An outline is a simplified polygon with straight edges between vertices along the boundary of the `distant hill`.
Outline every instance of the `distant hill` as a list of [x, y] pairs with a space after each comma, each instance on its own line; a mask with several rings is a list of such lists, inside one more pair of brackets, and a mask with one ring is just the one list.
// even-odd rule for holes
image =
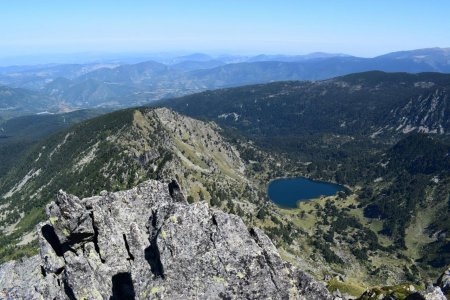
[[71, 80], [63, 78], [58, 78], [44, 87], [44, 92], [49, 95], [57, 101], [71, 107], [86, 107], [90, 108], [95, 107], [116, 107], [127, 106], [133, 104], [128, 101], [123, 103], [123, 99], [139, 91], [140, 90], [123, 84], [110, 83], [93, 79], [79, 80]]
[[58, 114], [29, 115], [10, 119], [0, 124], [0, 182], [3, 175], [5, 175], [10, 168], [16, 164], [18, 159], [28, 151], [35, 143], [60, 130], [79, 122], [107, 112], [109, 110], [103, 109], [80, 110], [68, 113]]
[[339, 53], [335, 54], [333, 53], [315, 52], [310, 54], [302, 55], [267, 55], [263, 54], [251, 57], [246, 61], [249, 62], [274, 61], [285, 62], [298, 62], [310, 60], [315, 59], [322, 59], [338, 57], [350, 57], [350, 55], [343, 54]]
[[63, 77], [69, 79], [73, 79], [99, 68], [110, 68], [118, 66], [118, 64], [112, 63], [105, 64], [101, 63], [97, 64], [53, 64], [47, 65], [27, 66], [5, 67], [0, 67], [0, 84], [6, 85], [14, 87], [19, 87], [28, 89], [39, 90], [43, 88], [49, 82], [59, 77]]
[[316, 53], [300, 56], [270, 55], [261, 55], [249, 58], [237, 63], [227, 63], [219, 59], [214, 59], [202, 54], [188, 56], [175, 60], [176, 64], [168, 65], [152, 61], [131, 65], [125, 65], [114, 68], [103, 68], [86, 74], [77, 79], [81, 80], [87, 78], [112, 83], [130, 85], [143, 88], [170, 87], [167, 81], [171, 81], [172, 87], [208, 89], [285, 80], [320, 80], [353, 73], [376, 70], [390, 72], [450, 72], [449, 60], [450, 56], [448, 49], [435, 48], [391, 53], [373, 58], [362, 58], [339, 54]]
[[192, 71], [196, 70], [209, 69], [225, 65], [225, 64], [227, 64], [220, 60], [197, 61], [196, 61], [191, 61], [187, 60], [189, 61], [184, 61], [171, 65], [172, 70], [185, 71]]
[[43, 93], [19, 88], [13, 88], [0, 85], [0, 122], [4, 119], [27, 114], [56, 111], [57, 109], [57, 102], [49, 96]]
[[[376, 70], [387, 72], [407, 72], [411, 73], [430, 72], [450, 73], [450, 50], [443, 48], [432, 48], [390, 53], [372, 58], [355, 57], [343, 54], [315, 53], [304, 55], [267, 55], [263, 54], [251, 57], [230, 55], [212, 56], [200, 53], [169, 58], [153, 57], [159, 61], [152, 60], [131, 64], [121, 64], [116, 62], [102, 63], [6, 67], [0, 68], [0, 83], [13, 88], [23, 88], [34, 91], [45, 98], [49, 98], [52, 103], [42, 105], [43, 111], [52, 109], [52, 105], [65, 106], [72, 108], [113, 107], [120, 108], [142, 105], [157, 100], [182, 96], [213, 89], [274, 82], [299, 80], [314, 81], [328, 79], [349, 74]], [[33, 109], [24, 109], [20, 114], [34, 113]], [[37, 101], [34, 105], [39, 106]]]
[[120, 83], [132, 85], [137, 85], [142, 84], [146, 80], [150, 82], [153, 79], [160, 80], [159, 78], [167, 74], [169, 70], [169, 67], [163, 64], [152, 61], [149, 61], [131, 65], [124, 65], [111, 69], [107, 68], [103, 68], [93, 71], [81, 76], [78, 80], [89, 79], [93, 79], [98, 80], [104, 82], [116, 83]]
[[212, 119], [220, 124], [238, 129], [252, 138], [261, 139], [294, 135], [305, 132], [314, 133], [355, 134], [375, 138], [381, 134], [401, 134], [413, 131], [446, 134], [450, 132], [450, 120], [447, 115], [450, 109], [448, 98], [450, 94], [450, 74], [428, 73], [413, 74], [401, 73], [386, 73], [375, 71], [349, 75], [328, 80], [312, 82], [298, 81], [280, 82], [209, 91], [176, 99], [165, 100], [154, 104], [167, 106], [189, 116]]
[[363, 58], [334, 54], [312, 54], [308, 56], [267, 56], [263, 55], [252, 58], [246, 62], [221, 66], [208, 70], [203, 70], [193, 73], [194, 77], [205, 86], [212, 87], [223, 87], [286, 80], [321, 80], [353, 73], [376, 70], [388, 72], [407, 72], [411, 73], [428, 72], [441, 72], [446, 73], [450, 72], [450, 53], [449, 49], [435, 48], [391, 53], [373, 58]]

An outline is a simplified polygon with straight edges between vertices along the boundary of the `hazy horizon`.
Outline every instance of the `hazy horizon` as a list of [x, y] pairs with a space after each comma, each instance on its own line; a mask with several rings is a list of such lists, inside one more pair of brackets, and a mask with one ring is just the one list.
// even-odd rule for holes
[[163, 2], [139, 0], [132, 2], [120, 0], [112, 2], [103, 0], [94, 2], [85, 0], [73, 2], [19, 0], [0, 4], [0, 8], [4, 15], [0, 20], [0, 59], [57, 55], [75, 55], [85, 53], [109, 54], [178, 52], [182, 53], [237, 54], [247, 55], [268, 54], [302, 55], [314, 52], [341, 53], [363, 57], [372, 57], [395, 51], [448, 46], [445, 38], [450, 30], [450, 22], [444, 22], [450, 3], [436, 0], [431, 6], [418, 0], [409, 1], [405, 4], [384, 0], [368, 3], [362, 1], [346, 0], [337, 2], [319, 1], [284, 1], [282, 5], [273, 1], [229, 1], [222, 3], [198, 0], [188, 1], [176, 0]]
[[359, 56], [348, 53], [340, 52], [334, 52], [316, 51], [305, 53], [254, 52], [240, 53], [237, 51], [222, 52], [218, 51], [202, 51], [200, 50], [184, 51], [138, 52], [85, 52], [63, 53], [49, 53], [22, 55], [0, 56], [0, 67], [16, 66], [37, 65], [65, 64], [108, 63], [115, 61], [122, 63], [129, 61], [132, 63], [148, 60], [162, 60], [197, 54], [204, 54], [216, 58], [223, 56], [248, 57], [254, 57], [260, 55], [300, 56], [320, 53], [336, 55], [347, 55], [356, 57], [371, 58], [390, 53], [396, 52], [417, 50], [438, 48], [443, 49], [450, 49], [450, 47], [428, 47], [417, 49], [400, 49], [390, 52], [383, 53], [373, 56]]

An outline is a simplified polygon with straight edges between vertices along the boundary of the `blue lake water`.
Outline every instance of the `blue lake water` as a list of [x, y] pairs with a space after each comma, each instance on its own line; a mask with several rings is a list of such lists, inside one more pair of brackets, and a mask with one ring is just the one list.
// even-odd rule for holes
[[268, 196], [274, 203], [282, 207], [293, 208], [297, 208], [297, 201], [308, 201], [312, 199], [318, 198], [321, 196], [331, 196], [336, 194], [340, 191], [344, 191], [346, 187], [336, 184], [312, 180], [302, 177], [296, 178], [286, 178], [274, 180], [269, 183], [268, 190]]

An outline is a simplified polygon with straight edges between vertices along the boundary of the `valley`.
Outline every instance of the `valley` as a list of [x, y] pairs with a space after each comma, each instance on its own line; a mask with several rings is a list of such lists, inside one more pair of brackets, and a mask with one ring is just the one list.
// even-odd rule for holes
[[[447, 92], [448, 74], [419, 74], [368, 72], [317, 82], [284, 82], [212, 91], [158, 103], [194, 117], [212, 120], [234, 132], [239, 132], [255, 142], [261, 148], [282, 154], [286, 159], [281, 173], [271, 172], [270, 178], [306, 176], [315, 179], [334, 182], [348, 186], [350, 193], [303, 203], [295, 210], [282, 210], [270, 204], [260, 216], [261, 224], [280, 249], [287, 249], [286, 257], [302, 257], [300, 264], [318, 277], [346, 273], [347, 281], [352, 283], [393, 284], [406, 281], [415, 282], [435, 277], [432, 273], [448, 265], [448, 226], [449, 222], [448, 205], [449, 182], [448, 163], [449, 144], [447, 118], [442, 117], [448, 110]], [[424, 81], [431, 83], [426, 87], [417, 83]]]
[[[68, 112], [76, 109], [101, 108], [117, 109], [144, 105], [154, 101], [198, 93], [207, 90], [281, 81], [319, 81], [344, 75], [375, 70], [390, 72], [407, 72], [411, 73], [430, 72], [449, 73], [450, 67], [448, 61], [450, 54], [447, 48], [429, 48], [408, 51], [394, 52], [371, 58], [364, 58], [341, 54], [314, 53], [307, 55], [260, 55], [252, 56], [226, 55], [212, 56], [200, 53], [196, 54], [163, 58], [156, 56], [145, 58], [125, 58], [113, 60], [104, 59], [99, 61], [81, 64], [49, 64], [30, 66], [14, 66], [0, 67], [0, 120], [23, 115], [47, 112]], [[417, 81], [418, 86], [426, 88], [430, 83]], [[403, 124], [404, 130], [408, 130], [408, 124]]]
[[[44, 206], [60, 188], [86, 196], [96, 194], [105, 189], [114, 191], [132, 187], [148, 178], [161, 179], [176, 179], [183, 188], [189, 202], [208, 201], [213, 206], [221, 207], [242, 215], [256, 211], [259, 199], [256, 185], [248, 174], [255, 171], [244, 163], [237, 149], [222, 138], [220, 130], [215, 124], [198, 121], [173, 113], [166, 109], [151, 110], [143, 108], [115, 112], [80, 123], [55, 135], [37, 144], [2, 178], [0, 189], [3, 196], [1, 200], [3, 211], [0, 223], [3, 234], [0, 240], [2, 247], [0, 251], [3, 260], [17, 257], [34, 248], [33, 244], [17, 249], [14, 244], [20, 243], [37, 222], [42, 219]], [[243, 144], [246, 150], [262, 157], [266, 155], [249, 144]], [[269, 162], [267, 166], [274, 166], [275, 162]]]
[[[239, 215], [247, 225], [262, 228], [278, 248], [283, 259], [326, 282], [331, 291], [338, 289], [356, 297], [372, 286], [411, 283], [423, 288], [423, 283], [439, 276], [449, 263], [447, 231], [449, 232], [448, 196], [450, 192], [448, 120], [442, 117], [448, 109], [449, 75], [433, 73], [410, 74], [400, 73], [366, 72], [317, 82], [281, 82], [209, 91], [188, 96], [155, 102], [151, 106], [126, 109], [91, 118], [106, 111], [98, 110], [38, 117], [25, 117], [26, 123], [14, 118], [6, 122], [5, 131], [23, 142], [30, 132], [23, 124], [52, 130], [34, 131], [26, 151], [10, 157], [14, 163], [7, 164], [0, 182], [1, 227], [0, 256], [2, 261], [36, 253], [37, 246], [33, 228], [44, 216], [44, 207], [60, 189], [84, 197], [100, 194], [103, 190], [118, 191], [131, 188], [148, 179], [168, 181], [174, 179], [179, 183], [189, 203], [206, 202], [212, 207]], [[345, 190], [334, 190], [327, 197], [320, 193], [289, 208], [278, 207], [269, 199], [267, 188], [270, 181], [282, 177], [294, 178], [301, 177], [343, 185]]]
[[0, 300], [241, 300], [450, 300], [450, 47], [448, 43], [450, 2], [400, 1], [143, 1], [18, 1], [0, 2], [0, 181]]

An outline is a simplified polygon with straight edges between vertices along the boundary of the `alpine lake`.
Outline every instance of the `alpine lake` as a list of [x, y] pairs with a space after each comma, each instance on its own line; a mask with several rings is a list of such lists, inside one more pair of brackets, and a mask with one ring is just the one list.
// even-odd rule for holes
[[298, 177], [294, 178], [284, 178], [273, 180], [269, 183], [267, 191], [268, 195], [272, 202], [283, 208], [298, 208], [298, 202], [309, 201], [324, 196], [331, 196], [335, 195], [340, 191], [346, 191], [345, 187], [337, 184], [319, 181], [314, 180], [302, 177]]

